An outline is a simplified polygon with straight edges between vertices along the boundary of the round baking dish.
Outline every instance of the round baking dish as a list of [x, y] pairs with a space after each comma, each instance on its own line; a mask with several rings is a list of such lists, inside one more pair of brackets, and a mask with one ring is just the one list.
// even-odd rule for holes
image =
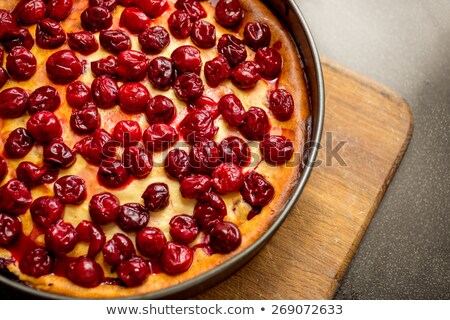
[[[188, 281], [172, 287], [142, 295], [127, 297], [131, 299], [150, 299], [185, 298], [201, 292], [219, 283], [239, 269], [253, 257], [270, 239], [281, 225], [298, 199], [310, 175], [317, 154], [323, 126], [324, 114], [324, 87], [320, 59], [312, 35], [300, 10], [294, 0], [262, 0], [266, 5], [284, 22], [297, 46], [303, 63], [303, 67], [308, 85], [311, 109], [311, 115], [308, 131], [309, 138], [305, 150], [302, 173], [289, 199], [282, 210], [279, 216], [265, 234], [244, 251], [214, 269]], [[70, 297], [39, 291], [20, 283], [0, 274], [0, 282], [23, 292], [40, 298], [57, 299], [66, 299]]]

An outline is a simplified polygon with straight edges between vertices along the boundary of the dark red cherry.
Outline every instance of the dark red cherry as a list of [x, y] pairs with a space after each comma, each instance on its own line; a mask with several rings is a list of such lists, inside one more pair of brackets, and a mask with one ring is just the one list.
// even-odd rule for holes
[[2, 67], [0, 67], [0, 89], [5, 85], [9, 78], [9, 76], [5, 69]]
[[219, 100], [218, 105], [219, 110], [223, 118], [230, 126], [235, 127], [242, 125], [245, 121], [247, 114], [241, 101], [235, 94], [229, 94], [224, 96]]
[[255, 56], [255, 60], [260, 67], [260, 73], [264, 78], [269, 79], [275, 79], [280, 75], [282, 67], [282, 58], [278, 51], [268, 47], [264, 47], [266, 48], [261, 48], [257, 51]]
[[274, 188], [262, 175], [255, 171], [251, 171], [246, 174], [244, 178], [244, 182], [242, 186], [240, 191], [242, 196], [246, 202], [253, 206], [262, 207], [268, 204], [273, 199], [274, 195]]
[[207, 16], [207, 14], [205, 10], [199, 1], [195, 0], [178, 0], [175, 4], [175, 8], [182, 10], [188, 13], [191, 19], [191, 21], [194, 21], [208, 17]]
[[3, 157], [1, 155], [0, 157], [0, 182], [2, 182], [4, 178], [5, 178], [8, 173], [8, 167], [7, 163]]
[[210, 191], [212, 185], [212, 181], [208, 176], [202, 175], [192, 175], [183, 179], [180, 183], [180, 191], [183, 197], [191, 199], [197, 199], [206, 193]]
[[75, 261], [71, 262], [68, 267], [67, 274], [68, 279], [77, 285], [83, 287], [88, 288], [92, 288], [96, 287], [101, 284], [104, 277], [104, 272], [100, 264], [97, 263], [93, 258], [85, 257], [78, 257]]
[[123, 84], [120, 88], [118, 97], [119, 101], [119, 105], [121, 109], [127, 113], [137, 113], [145, 111], [146, 106], [150, 99], [150, 94], [147, 88], [142, 84], [138, 82], [129, 82]]
[[157, 95], [149, 100], [145, 107], [145, 112], [147, 119], [150, 124], [159, 123], [170, 123], [174, 119], [176, 111], [175, 106], [170, 98], [162, 95]]
[[214, 252], [227, 254], [237, 249], [241, 243], [241, 234], [238, 228], [235, 224], [231, 222], [227, 222], [223, 221], [216, 224], [213, 228], [210, 233], [210, 244]]
[[125, 167], [129, 172], [133, 176], [138, 179], [142, 179], [146, 177], [151, 173], [153, 166], [153, 162], [152, 157], [141, 147], [131, 146], [125, 148], [123, 154], [123, 162]]
[[109, 11], [113, 11], [116, 7], [118, 2], [117, 0], [89, 0], [89, 5], [93, 7], [97, 6], [106, 7]]
[[120, 228], [125, 231], [128, 232], [138, 231], [144, 228], [147, 224], [149, 220], [149, 214], [147, 210], [143, 205], [136, 203], [128, 203], [121, 206], [119, 210], [119, 216], [117, 222]]
[[217, 46], [218, 50], [228, 61], [232, 67], [234, 67], [241, 63], [245, 61], [247, 57], [247, 52], [243, 41], [230, 34], [224, 34], [219, 40]]
[[192, 144], [198, 141], [205, 139], [210, 140], [217, 134], [218, 128], [214, 126], [214, 122], [211, 114], [204, 110], [194, 110], [187, 114], [185, 118], [181, 121], [180, 126], [180, 131], [182, 135], [185, 140]]
[[203, 195], [198, 201], [194, 209], [194, 217], [200, 227], [208, 230], [218, 223], [222, 221], [227, 214], [227, 210], [226, 205], [220, 196], [212, 192], [208, 192]]
[[81, 204], [86, 199], [87, 195], [86, 187], [85, 185], [85, 181], [81, 178], [77, 176], [69, 175], [58, 179], [54, 184], [54, 188], [55, 196], [59, 198], [64, 204]]
[[175, 83], [174, 83], [173, 87], [178, 98], [183, 101], [195, 101], [201, 97], [204, 91], [204, 85], [202, 80], [197, 74], [193, 73], [184, 73], [176, 79]]
[[107, 57], [94, 61], [91, 62], [91, 69], [94, 75], [97, 77], [104, 75], [110, 76], [112, 78], [118, 78], [117, 68], [118, 66], [118, 61], [116, 57], [114, 56], [107, 56]]
[[75, 108], [72, 112], [70, 119], [70, 125], [73, 131], [78, 134], [81, 135], [93, 133], [96, 130], [101, 127], [101, 117], [98, 111], [97, 107], [88, 107], [83, 109], [77, 110]]
[[49, 250], [58, 255], [66, 254], [73, 250], [78, 241], [78, 236], [75, 228], [69, 223], [64, 222], [63, 220], [59, 220], [59, 221], [52, 225], [46, 230], [45, 235], [45, 240], [46, 246]]
[[93, 99], [96, 105], [101, 108], [105, 109], [110, 108], [116, 105], [118, 101], [119, 93], [119, 88], [117, 82], [109, 76], [105, 75], [95, 78], [91, 86]]
[[46, 184], [54, 182], [58, 179], [59, 172], [59, 168], [56, 168], [52, 166], [44, 164], [44, 165], [42, 168], [44, 169], [44, 173], [40, 178], [38, 182], [38, 184]]
[[31, 25], [36, 23], [41, 19], [45, 18], [46, 14], [46, 4], [41, 0], [30, 0], [19, 7], [17, 14], [20, 22], [24, 25]]
[[97, 175], [98, 180], [100, 184], [109, 188], [118, 188], [122, 187], [127, 184], [129, 178], [129, 174], [127, 170], [121, 161], [114, 159], [116, 158], [111, 158], [102, 161], [99, 167]]
[[33, 114], [27, 122], [27, 130], [33, 137], [37, 142], [45, 143], [53, 139], [61, 136], [62, 132], [62, 128], [61, 124], [59, 120], [52, 112], [46, 111], [42, 111], [37, 113]]
[[8, 246], [14, 243], [20, 236], [22, 232], [22, 224], [19, 218], [2, 213], [0, 213], [0, 246]]
[[190, 34], [192, 40], [194, 44], [201, 48], [213, 48], [216, 44], [216, 30], [214, 25], [210, 23], [205, 20], [196, 20], [193, 25]]
[[72, 12], [73, 6], [73, 0], [49, 0], [51, 1], [46, 1], [47, 5], [47, 16], [51, 19], [55, 20], [56, 21], [62, 21], [66, 19], [70, 14]]
[[221, 141], [219, 147], [220, 153], [224, 162], [232, 163], [240, 167], [246, 166], [249, 162], [251, 157], [250, 149], [247, 143], [243, 139], [234, 136], [230, 136]]
[[129, 259], [123, 262], [118, 266], [117, 271], [118, 276], [127, 287], [135, 287], [141, 285], [148, 277], [150, 273], [150, 268], [148, 264], [140, 257], [136, 256]]
[[189, 163], [189, 158], [187, 153], [184, 150], [176, 148], [178, 149], [172, 149], [167, 155], [165, 159], [164, 165], [166, 173], [171, 177], [177, 180], [181, 180], [189, 175], [191, 170]]
[[29, 189], [42, 184], [42, 178], [46, 172], [46, 168], [41, 168], [29, 161], [25, 161], [20, 163], [17, 167], [16, 172], [17, 179], [25, 184]]
[[7, 157], [15, 159], [22, 158], [30, 152], [34, 144], [34, 140], [28, 131], [24, 128], [17, 128], [10, 133], [5, 143], [4, 147], [5, 153]]
[[195, 143], [192, 147], [189, 154], [189, 162], [192, 169], [194, 171], [201, 174], [211, 174], [216, 167], [221, 163], [221, 158], [219, 149], [217, 143], [211, 140], [202, 140]]
[[76, 143], [73, 149], [77, 152], [81, 154], [85, 160], [94, 165], [99, 165], [105, 157], [110, 157], [114, 155], [116, 151], [112, 138], [105, 130], [101, 129], [97, 129], [91, 136], [87, 137]]
[[114, 54], [117, 54], [123, 51], [131, 48], [131, 39], [125, 31], [121, 30], [101, 30], [99, 38], [100, 44], [105, 50], [110, 52]]
[[[29, 50], [34, 46], [34, 40], [28, 29], [24, 28], [17, 28], [15, 29], [9, 29], [5, 31], [3, 38], [3, 44], [5, 48], [9, 53], [12, 49], [17, 46], [22, 46]], [[3, 61], [3, 59], [0, 60]]]
[[21, 117], [25, 113], [27, 106], [29, 96], [27, 92], [23, 89], [18, 87], [13, 87], [4, 90], [0, 92], [0, 117], [5, 119], [6, 118], [16, 118]]
[[54, 87], [50, 86], [44, 86], [38, 88], [31, 93], [28, 99], [27, 109], [30, 114], [33, 114], [42, 111], [48, 111], [52, 112], [56, 110], [60, 106], [61, 102], [60, 96], [58, 92]]
[[76, 81], [71, 83], [67, 86], [66, 95], [66, 100], [70, 107], [75, 109], [79, 109], [83, 108], [86, 104], [92, 100], [92, 96], [91, 89], [88, 85], [80, 81]]
[[151, 24], [151, 20], [147, 17], [143, 11], [138, 8], [134, 7], [128, 7], [123, 10], [120, 19], [120, 25], [125, 28], [132, 33], [138, 34], [145, 31]]
[[250, 22], [245, 25], [244, 31], [244, 40], [245, 44], [249, 46], [253, 51], [257, 51], [260, 48], [267, 47], [270, 45], [271, 37], [271, 32], [269, 27], [267, 24], [258, 22]]
[[75, 155], [72, 151], [66, 144], [59, 140], [52, 140], [45, 146], [43, 154], [44, 156], [44, 160], [48, 163], [56, 167], [65, 168], [69, 168], [75, 163], [76, 159]]
[[165, 48], [170, 44], [170, 38], [169, 34], [165, 28], [161, 26], [155, 26], [150, 28], [146, 29], [141, 33], [139, 35], [138, 40], [141, 46], [144, 51], [150, 54], [157, 54], [161, 52]]
[[176, 10], [169, 16], [168, 23], [169, 29], [172, 35], [177, 39], [186, 39], [190, 34], [192, 26], [192, 22], [190, 16], [186, 11], [180, 10]]
[[234, 68], [231, 74], [231, 79], [234, 85], [242, 89], [248, 89], [254, 87], [261, 78], [260, 72], [261, 68], [258, 63], [251, 61], [245, 61]]
[[171, 57], [173, 63], [176, 69], [181, 73], [190, 72], [200, 74], [202, 63], [200, 51], [196, 48], [190, 45], [186, 45], [177, 48], [172, 52]]
[[192, 264], [194, 255], [191, 249], [185, 245], [174, 242], [168, 242], [164, 248], [161, 258], [162, 267], [166, 273], [171, 275], [178, 274], [184, 272], [188, 270]]
[[136, 236], [136, 245], [140, 253], [145, 256], [149, 258], [159, 258], [163, 250], [166, 243], [166, 238], [164, 234], [160, 229], [153, 227], [146, 227], [139, 231]]
[[121, 145], [126, 146], [136, 145], [141, 140], [142, 136], [142, 131], [140, 126], [137, 121], [129, 120], [123, 120], [118, 122], [114, 128], [113, 133], [113, 138], [121, 144]]
[[80, 31], [78, 32], [68, 33], [68, 44], [72, 50], [76, 51], [82, 54], [87, 55], [91, 54], [95, 52], [99, 49], [99, 46], [96, 39], [93, 34], [89, 31]]
[[224, 81], [228, 79], [231, 75], [232, 70], [230, 65], [227, 59], [223, 55], [219, 55], [219, 56], [205, 63], [204, 71], [207, 82], [210, 87], [216, 87], [220, 85]]
[[114, 195], [110, 193], [101, 193], [93, 196], [90, 201], [89, 206], [89, 210], [90, 216], [92, 220], [95, 224], [104, 225], [114, 221], [118, 218], [119, 214], [120, 203], [118, 198]]
[[251, 107], [247, 112], [247, 117], [244, 124], [240, 127], [240, 131], [243, 135], [245, 137], [250, 140], [262, 140], [269, 132], [271, 127], [266, 112], [262, 109], [258, 107]]
[[269, 107], [276, 119], [280, 121], [286, 121], [291, 118], [294, 111], [294, 101], [292, 96], [289, 92], [284, 89], [277, 89], [271, 93], [269, 101]]
[[4, 34], [6, 30], [18, 28], [19, 26], [17, 16], [12, 14], [11, 12], [6, 10], [0, 9], [0, 40], [3, 40]]
[[167, 2], [167, 0], [134, 0], [134, 4], [143, 11], [149, 17], [153, 19], [160, 17], [166, 10], [169, 6]]
[[144, 79], [146, 75], [147, 71], [148, 64], [147, 59], [145, 54], [141, 52], [132, 50], [125, 50], [120, 53], [118, 57], [118, 62], [117, 71], [118, 75], [127, 81], [133, 81], [138, 82]]
[[219, 0], [216, 5], [215, 12], [215, 18], [217, 22], [221, 25], [225, 27], [232, 27], [237, 25], [241, 22], [244, 17], [244, 12], [240, 4], [239, 0]]
[[163, 90], [167, 90], [172, 85], [174, 77], [175, 70], [173, 64], [171, 60], [165, 57], [157, 57], [149, 62], [148, 72], [148, 76], [151, 83], [159, 89]]
[[214, 169], [212, 175], [213, 181], [212, 179], [213, 188], [220, 194], [226, 194], [232, 192], [239, 191], [243, 183], [244, 177], [241, 169], [236, 165], [232, 163], [223, 163]]
[[26, 251], [22, 257], [19, 262], [19, 267], [22, 273], [23, 273], [36, 278], [49, 274], [51, 272], [53, 265], [53, 259], [47, 250], [41, 247], [35, 247]]
[[56, 52], [49, 57], [46, 63], [46, 70], [49, 77], [53, 82], [61, 84], [67, 84], [76, 80], [83, 72], [83, 68], [82, 64], [75, 54], [70, 50], [62, 50]]
[[38, 22], [36, 29], [36, 42], [39, 47], [45, 49], [54, 49], [59, 47], [66, 42], [66, 34], [64, 30], [61, 25], [57, 22], [51, 19], [45, 19]]
[[64, 205], [58, 198], [49, 196], [44, 196], [38, 198], [34, 200], [30, 208], [30, 211], [33, 222], [44, 228], [48, 228], [62, 218], [64, 211]]
[[134, 4], [135, 0], [118, 0], [118, 4], [119, 4], [125, 7], [129, 7], [134, 6]]
[[82, 242], [86, 242], [90, 244], [89, 245], [87, 256], [92, 258], [96, 256], [102, 249], [105, 243], [106, 239], [105, 235], [101, 228], [97, 227], [91, 221], [83, 220], [77, 225], [76, 229], [78, 236], [78, 240]]
[[142, 196], [146, 208], [151, 211], [159, 211], [167, 207], [169, 203], [169, 190], [167, 184], [163, 183], [151, 183], [146, 189]]
[[9, 214], [18, 216], [23, 214], [27, 211], [31, 204], [32, 200], [31, 194], [25, 184], [18, 180], [12, 179], [0, 188], [0, 211]]
[[37, 69], [37, 63], [36, 59], [33, 54], [29, 50], [21, 46], [17, 46], [12, 48], [9, 54], [6, 59], [6, 68], [10, 76], [14, 79], [18, 81], [22, 81], [30, 79], [35, 73]]
[[117, 233], [108, 241], [107, 241], [103, 247], [103, 256], [105, 261], [112, 266], [115, 266], [128, 259], [134, 255], [136, 251], [132, 242], [129, 237], [121, 233]]
[[83, 28], [94, 33], [111, 27], [113, 22], [113, 18], [110, 12], [107, 8], [99, 6], [89, 7], [82, 12], [81, 17], [81, 24]]
[[292, 141], [284, 136], [271, 135], [267, 135], [260, 143], [260, 150], [264, 160], [269, 163], [277, 165], [285, 163], [291, 158], [294, 152], [294, 147]]
[[197, 223], [195, 221], [191, 216], [183, 214], [184, 215], [179, 215], [175, 216], [171, 219], [169, 223], [170, 227], [169, 231], [171, 236], [174, 241], [184, 244], [188, 244], [194, 241], [197, 237], [199, 230]]
[[191, 112], [194, 110], [201, 110], [205, 111], [209, 113], [213, 119], [215, 119], [220, 115], [218, 107], [218, 104], [212, 99], [206, 96], [202, 96], [202, 97], [187, 105], [188, 111]]

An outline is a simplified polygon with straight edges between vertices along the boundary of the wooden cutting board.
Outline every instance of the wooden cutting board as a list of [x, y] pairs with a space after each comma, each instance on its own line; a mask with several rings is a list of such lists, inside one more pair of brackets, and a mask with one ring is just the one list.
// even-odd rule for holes
[[[326, 94], [326, 113], [322, 147], [317, 158], [323, 163], [315, 168], [298, 202], [282, 226], [262, 251], [243, 268], [224, 282], [196, 297], [200, 299], [331, 299], [334, 294], [404, 154], [411, 138], [413, 129], [413, 118], [409, 106], [400, 96], [383, 86], [323, 59]], [[338, 152], [345, 164], [334, 159], [330, 164], [330, 151], [342, 141], [346, 144]]]

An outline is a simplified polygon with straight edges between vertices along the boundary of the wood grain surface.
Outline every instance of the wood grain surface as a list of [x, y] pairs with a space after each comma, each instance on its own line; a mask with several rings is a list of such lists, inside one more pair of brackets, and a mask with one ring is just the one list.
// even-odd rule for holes
[[[400, 96], [383, 86], [323, 59], [326, 94], [326, 111], [324, 132], [318, 160], [321, 164], [315, 168], [298, 202], [282, 226], [268, 244], [242, 269], [225, 281], [200, 295], [195, 299], [331, 299], [334, 294], [406, 150], [413, 132], [413, 119], [409, 106]], [[341, 143], [345, 143], [338, 153], [343, 161], [331, 158], [332, 150]]]

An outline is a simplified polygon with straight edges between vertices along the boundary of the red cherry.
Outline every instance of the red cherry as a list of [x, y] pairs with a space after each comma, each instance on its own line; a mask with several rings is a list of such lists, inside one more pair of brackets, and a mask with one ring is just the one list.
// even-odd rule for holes
[[192, 242], [196, 239], [199, 232], [199, 228], [195, 221], [191, 216], [183, 214], [184, 215], [179, 215], [175, 216], [171, 219], [169, 223], [170, 227], [169, 231], [171, 236], [174, 241], [184, 244], [188, 244]]
[[240, 168], [236, 165], [232, 163], [223, 163], [214, 169], [212, 175], [213, 181], [212, 183], [215, 190], [220, 194], [225, 194], [237, 191], [239, 191], [242, 185], [244, 180], [244, 176]]
[[165, 159], [164, 165], [166, 173], [172, 178], [177, 180], [181, 180], [189, 175], [190, 173], [189, 157], [185, 151], [177, 148], [178, 149], [173, 149], [169, 151]]
[[119, 200], [116, 196], [110, 193], [101, 193], [93, 196], [89, 204], [89, 210], [90, 216], [93, 222], [100, 225], [104, 225], [114, 221], [118, 218], [120, 205]]
[[149, 17], [153, 19], [160, 17], [168, 8], [169, 6], [167, 2], [167, 0], [134, 0], [134, 4], [143, 11]]
[[244, 182], [241, 188], [241, 194], [245, 201], [249, 203], [250, 205], [258, 207], [262, 207], [268, 204], [273, 199], [274, 195], [274, 189], [272, 185], [260, 174], [255, 171], [251, 171], [246, 174], [244, 178]]
[[54, 182], [58, 179], [59, 171], [59, 169], [51, 166], [47, 165], [44, 164], [43, 169], [44, 169], [44, 173], [40, 178], [38, 182], [39, 186], [41, 184], [46, 184]]
[[99, 167], [97, 174], [97, 178], [100, 184], [106, 187], [114, 189], [122, 187], [127, 184], [129, 178], [129, 174], [127, 170], [121, 161], [114, 159], [116, 158], [111, 158], [102, 161]]
[[177, 39], [185, 39], [189, 36], [191, 31], [192, 25], [191, 19], [188, 13], [182, 10], [176, 10], [169, 16], [168, 23], [169, 29], [172, 35]]
[[143, 11], [135, 7], [128, 7], [123, 10], [120, 19], [120, 25], [128, 30], [132, 33], [138, 34], [145, 31], [151, 24], [151, 20], [147, 17]]
[[168, 206], [169, 202], [169, 190], [167, 184], [163, 183], [151, 183], [146, 189], [142, 196], [145, 205], [148, 210], [153, 211], [158, 211], [162, 210]]
[[248, 89], [254, 87], [261, 78], [261, 73], [260, 75], [261, 68], [259, 64], [255, 62], [251, 61], [245, 61], [237, 66], [231, 73], [231, 79], [234, 85], [242, 89]]
[[2, 213], [0, 213], [0, 246], [8, 246], [13, 244], [20, 236], [22, 232], [22, 224], [19, 218]]
[[241, 234], [238, 228], [234, 223], [228, 222], [221, 222], [216, 224], [213, 228], [210, 233], [210, 244], [213, 250], [218, 253], [222, 253], [226, 254], [231, 252], [237, 249], [241, 243]]
[[156, 26], [146, 29], [138, 36], [138, 40], [141, 46], [144, 51], [150, 54], [157, 54], [162, 52], [164, 48], [168, 46], [170, 42], [170, 38], [169, 34], [165, 28], [161, 26]]
[[44, 228], [48, 228], [62, 218], [64, 211], [64, 205], [58, 198], [49, 196], [44, 196], [34, 200], [30, 208], [30, 211], [33, 222]]
[[249, 46], [253, 51], [257, 51], [260, 48], [267, 47], [270, 45], [271, 37], [271, 32], [269, 27], [267, 24], [258, 22], [250, 22], [245, 25], [244, 31], [244, 40], [245, 44]]
[[66, 93], [66, 100], [70, 107], [77, 109], [83, 108], [86, 104], [92, 100], [92, 96], [91, 89], [88, 85], [80, 81], [76, 81], [71, 83], [67, 86]]
[[193, 260], [193, 254], [192, 250], [188, 247], [184, 245], [173, 242], [168, 242], [164, 248], [161, 258], [162, 267], [166, 273], [171, 275], [178, 274], [184, 272], [188, 270], [192, 264]]
[[123, 162], [125, 167], [129, 172], [133, 176], [138, 179], [142, 179], [146, 177], [151, 173], [153, 166], [153, 162], [152, 157], [148, 155], [144, 148], [135, 146], [131, 146], [124, 149], [123, 158]]
[[216, 30], [214, 25], [204, 20], [196, 20], [193, 25], [190, 34], [192, 40], [194, 44], [201, 48], [213, 48], [216, 44]]
[[147, 59], [145, 54], [141, 52], [132, 50], [126, 50], [121, 52], [118, 56], [118, 62], [117, 71], [118, 75], [127, 81], [133, 81], [138, 82], [144, 79], [146, 75], [148, 66]]
[[54, 188], [55, 196], [61, 200], [65, 204], [72, 204], [77, 205], [83, 203], [87, 196], [86, 186], [85, 185], [85, 181], [81, 178], [77, 176], [69, 175], [58, 179], [54, 184]]
[[31, 162], [25, 161], [20, 163], [17, 167], [16, 172], [17, 179], [25, 184], [28, 188], [32, 188], [42, 184], [42, 178], [46, 172], [46, 168], [41, 168]]
[[174, 83], [173, 87], [178, 98], [183, 101], [194, 101], [200, 98], [204, 91], [204, 87], [202, 79], [198, 75], [194, 73], [184, 73], [176, 79], [175, 83]]
[[5, 69], [2, 67], [0, 67], [0, 89], [5, 85], [9, 78], [9, 76]]
[[240, 131], [243, 135], [245, 137], [250, 140], [256, 140], [258, 141], [263, 139], [269, 132], [271, 127], [266, 113], [263, 109], [256, 107], [251, 107], [247, 112], [247, 117], [244, 124], [240, 127]]
[[94, 6], [99, 6], [107, 8], [108, 10], [112, 12], [116, 7], [118, 2], [117, 0], [89, 0], [89, 6], [96, 7]]
[[117, 54], [123, 51], [131, 48], [131, 39], [125, 31], [121, 30], [101, 30], [99, 38], [100, 44], [105, 50], [110, 52], [114, 54]]
[[113, 22], [113, 18], [110, 12], [107, 8], [99, 6], [95, 6], [93, 7], [89, 7], [82, 12], [81, 17], [81, 24], [83, 28], [94, 33], [111, 27]]
[[136, 236], [136, 245], [140, 253], [145, 256], [151, 258], [156, 258], [160, 257], [166, 243], [166, 238], [164, 234], [160, 229], [153, 227], [146, 227], [138, 232]]
[[192, 170], [198, 173], [205, 174], [211, 174], [216, 167], [221, 163], [221, 158], [219, 149], [217, 143], [211, 140], [203, 140], [195, 143], [192, 147], [189, 154], [189, 162]]
[[25, 112], [27, 108], [28, 99], [29, 97], [27, 92], [21, 88], [17, 87], [13, 87], [4, 90], [0, 92], [0, 117], [5, 119], [6, 118], [17, 118], [22, 116]]
[[63, 50], [53, 53], [48, 59], [46, 65], [46, 70], [49, 77], [53, 82], [60, 84], [67, 84], [74, 81], [82, 74], [83, 70], [82, 64], [75, 54], [70, 50]]
[[111, 266], [115, 266], [128, 259], [135, 254], [135, 249], [133, 243], [128, 236], [121, 233], [116, 233], [110, 240], [106, 242], [102, 249], [105, 262], [111, 265]]
[[70, 126], [74, 132], [80, 135], [89, 134], [95, 132], [101, 125], [101, 117], [98, 111], [97, 107], [89, 107], [79, 110], [73, 110], [70, 119]]
[[0, 182], [2, 182], [4, 178], [5, 178], [8, 173], [8, 167], [7, 163], [3, 157], [1, 155], [0, 157]]
[[105, 235], [101, 228], [97, 227], [91, 221], [83, 220], [77, 225], [76, 229], [78, 236], [78, 240], [82, 242], [86, 242], [90, 244], [89, 245], [87, 256], [94, 258], [102, 249], [105, 243], [106, 239]]
[[22, 273], [29, 275], [36, 278], [49, 274], [51, 272], [53, 265], [53, 259], [50, 255], [47, 250], [41, 247], [34, 247], [34, 248], [27, 250], [22, 257], [19, 262], [19, 267]]
[[120, 228], [125, 231], [128, 232], [138, 231], [144, 228], [147, 224], [149, 220], [149, 214], [147, 210], [143, 205], [136, 203], [128, 203], [121, 206], [119, 210], [119, 216], [117, 222]]
[[30, 152], [34, 144], [34, 140], [28, 131], [24, 128], [17, 128], [10, 133], [5, 143], [4, 148], [6, 156], [13, 159], [22, 158]]
[[3, 40], [4, 34], [6, 30], [18, 28], [19, 27], [18, 23], [17, 16], [6, 10], [0, 9], [0, 40]]
[[245, 61], [247, 57], [247, 52], [243, 41], [230, 34], [224, 34], [219, 40], [217, 46], [218, 50], [228, 61], [232, 67], [234, 67]]
[[235, 94], [229, 94], [224, 96], [219, 100], [218, 105], [219, 110], [223, 118], [230, 126], [235, 127], [242, 125], [245, 121], [247, 114], [241, 101]]
[[91, 87], [93, 99], [96, 105], [101, 108], [105, 109], [110, 108], [116, 105], [118, 101], [119, 93], [119, 88], [117, 82], [109, 76], [105, 75], [95, 78]]
[[176, 112], [175, 106], [171, 99], [165, 96], [161, 95], [157, 95], [149, 100], [145, 107], [145, 112], [147, 119], [150, 124], [159, 123], [170, 123], [174, 119]]
[[172, 62], [170, 59], [163, 57], [158, 57], [149, 62], [148, 75], [149, 79], [152, 83], [155, 86], [159, 89], [163, 90], [167, 90], [172, 84], [174, 77], [175, 70]]
[[181, 73], [190, 72], [200, 74], [201, 67], [202, 63], [200, 51], [196, 48], [190, 45], [186, 45], [177, 48], [172, 52], [171, 57], [173, 63], [176, 69]]
[[30, 79], [35, 73], [37, 69], [37, 63], [36, 59], [33, 54], [29, 50], [21, 46], [17, 46], [12, 48], [9, 54], [6, 59], [6, 68], [10, 76], [14, 79], [18, 81], [22, 81]]
[[239, 0], [219, 0], [216, 5], [215, 12], [215, 18], [218, 23], [223, 26], [228, 28], [233, 27], [237, 25], [241, 22], [244, 17], [244, 12], [240, 4]]
[[218, 128], [214, 126], [214, 122], [211, 115], [207, 112], [203, 110], [194, 110], [187, 114], [185, 118], [181, 121], [180, 126], [180, 131], [183, 137], [187, 141], [192, 144], [198, 141], [205, 139], [210, 140], [217, 134]]
[[208, 192], [203, 195], [198, 201], [194, 209], [194, 217], [200, 227], [210, 230], [215, 225], [223, 220], [227, 213], [227, 209], [226, 205], [220, 196], [212, 192]]
[[218, 104], [212, 99], [206, 96], [202, 96], [202, 97], [187, 105], [189, 113], [190, 112], [194, 110], [202, 110], [210, 114], [213, 119], [215, 119], [220, 115], [218, 107]]
[[270, 109], [277, 120], [282, 121], [286, 121], [291, 118], [294, 111], [294, 101], [292, 95], [287, 91], [283, 89], [277, 89], [271, 93], [269, 101]]
[[68, 33], [68, 44], [72, 50], [76, 51], [82, 54], [87, 55], [91, 54], [95, 52], [99, 49], [99, 46], [96, 39], [93, 34], [89, 31], [80, 31], [78, 32]]
[[44, 148], [44, 153], [43, 151], [44, 161], [56, 167], [64, 168], [65, 169], [71, 167], [75, 163], [76, 159], [75, 155], [73, 152], [66, 144], [59, 140], [51, 140]]
[[232, 70], [230, 65], [227, 59], [223, 55], [219, 55], [219, 56], [210, 61], [206, 62], [205, 65], [204, 71], [207, 82], [210, 87], [216, 87], [220, 85], [224, 81], [228, 79], [231, 75]]
[[[3, 38], [3, 44], [5, 48], [9, 53], [12, 49], [17, 46], [22, 46], [29, 50], [34, 46], [34, 40], [28, 29], [24, 28], [17, 28], [15, 29], [9, 29], [5, 31]], [[4, 61], [1, 58], [0, 61]]]
[[33, 114], [42, 111], [48, 111], [52, 112], [56, 110], [60, 106], [61, 102], [60, 96], [58, 92], [54, 87], [50, 86], [44, 86], [38, 88], [31, 93], [28, 99], [27, 109], [30, 114]]
[[91, 69], [94, 75], [97, 77], [104, 75], [110, 76], [112, 78], [118, 78], [117, 68], [118, 66], [118, 61], [116, 57], [114, 56], [108, 56], [106, 57], [96, 61], [92, 61], [91, 64]]
[[30, 0], [19, 7], [17, 14], [20, 22], [24, 25], [31, 25], [36, 23], [40, 20], [46, 17], [46, 4], [41, 0]]
[[99, 165], [105, 157], [110, 157], [114, 155], [116, 147], [113, 142], [112, 137], [105, 130], [101, 129], [97, 129], [92, 135], [83, 139], [75, 144], [74, 150], [82, 155], [85, 160], [94, 165]]
[[75, 228], [71, 224], [67, 223], [62, 220], [60, 220], [52, 225], [46, 230], [45, 235], [45, 239], [46, 247], [51, 251], [57, 255], [61, 255], [66, 254], [73, 250], [76, 245], [78, 241], [78, 236]]
[[131, 113], [136, 113], [143, 112], [146, 106], [150, 99], [150, 94], [148, 90], [145, 86], [138, 82], [129, 82], [124, 84], [120, 87], [119, 94], [119, 105], [124, 112]]
[[175, 4], [175, 8], [182, 10], [188, 13], [191, 19], [191, 21], [194, 21], [208, 17], [207, 16], [207, 14], [205, 10], [198, 0], [178, 0]]
[[36, 29], [36, 42], [39, 47], [45, 49], [54, 49], [59, 47], [66, 42], [66, 34], [64, 30], [61, 25], [57, 22], [51, 19], [45, 19], [38, 22]]
[[67, 274], [68, 279], [77, 285], [87, 288], [93, 288], [98, 286], [102, 282], [104, 275], [103, 269], [94, 259], [87, 257], [78, 257], [75, 261], [70, 263], [68, 267]]
[[114, 139], [124, 146], [128, 146], [135, 145], [141, 140], [142, 136], [142, 131], [140, 126], [138, 122], [131, 120], [122, 120], [117, 123], [113, 131], [113, 135]]
[[46, 111], [41, 111], [31, 116], [27, 123], [27, 128], [29, 132], [37, 142], [45, 143], [53, 139], [61, 136], [62, 132], [62, 128], [61, 124], [59, 120], [52, 112]]
[[268, 47], [264, 47], [266, 48], [261, 48], [257, 51], [255, 56], [255, 60], [260, 67], [260, 73], [264, 78], [269, 79], [275, 79], [280, 75], [282, 67], [282, 58], [278, 51]]
[[134, 4], [135, 0], [118, 0], [118, 4], [123, 5], [121, 6], [127, 7], [134, 6]]
[[192, 175], [183, 179], [180, 184], [180, 192], [184, 198], [194, 199], [198, 199], [206, 193], [210, 191], [212, 185], [212, 181], [208, 176], [202, 175]]
[[140, 285], [146, 280], [150, 273], [150, 269], [148, 264], [140, 257], [133, 257], [128, 260], [123, 262], [118, 266], [117, 271], [119, 278], [124, 282], [127, 287], [135, 287]]
[[48, 17], [56, 21], [63, 21], [69, 16], [72, 11], [73, 7], [73, 0], [49, 0], [51, 1], [46, 1], [47, 3], [47, 13]]
[[284, 136], [268, 135], [260, 143], [260, 150], [264, 160], [269, 163], [277, 165], [285, 163], [291, 158], [294, 152], [294, 149], [292, 141]]

